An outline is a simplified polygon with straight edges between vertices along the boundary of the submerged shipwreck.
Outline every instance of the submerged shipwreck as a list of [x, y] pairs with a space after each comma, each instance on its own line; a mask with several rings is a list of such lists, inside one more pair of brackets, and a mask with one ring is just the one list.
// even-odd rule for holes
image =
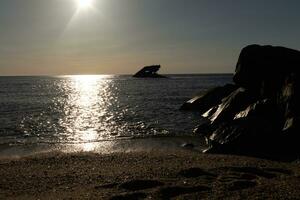
[[243, 49], [238, 60], [235, 73], [233, 79], [233, 84], [230, 84], [210, 90], [206, 94], [194, 98], [184, 104], [181, 108], [183, 110], [194, 110], [200, 112], [207, 121], [198, 126], [195, 132], [205, 137], [208, 147], [204, 152], [213, 153], [225, 153], [284, 159], [297, 159], [300, 155], [300, 131], [299, 127], [300, 111], [300, 84], [299, 79], [300, 55], [299, 51], [282, 47], [251, 45]]
[[165, 76], [161, 75], [160, 75], [157, 73], [161, 67], [161, 65], [154, 65], [150, 66], [146, 66], [144, 67], [134, 75], [133, 76], [133, 77], [138, 78], [166, 78]]

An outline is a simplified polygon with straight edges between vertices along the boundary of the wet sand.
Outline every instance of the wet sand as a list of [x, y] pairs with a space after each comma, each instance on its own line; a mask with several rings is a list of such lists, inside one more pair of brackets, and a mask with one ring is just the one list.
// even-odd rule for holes
[[106, 155], [87, 153], [65, 154], [59, 153], [43, 154], [21, 158], [7, 159], [0, 160], [0, 199], [296, 199], [300, 197], [300, 163], [286, 163], [247, 157], [218, 155], [206, 155], [186, 150], [160, 152], [160, 151], [106, 154]]

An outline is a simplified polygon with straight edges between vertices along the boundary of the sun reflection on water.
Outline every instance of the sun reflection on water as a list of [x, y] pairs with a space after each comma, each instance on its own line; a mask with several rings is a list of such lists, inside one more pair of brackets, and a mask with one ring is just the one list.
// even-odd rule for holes
[[108, 101], [111, 95], [110, 93], [109, 86], [110, 81], [109, 76], [102, 76], [82, 75], [80, 76], [70, 76], [70, 81], [68, 85], [67, 95], [68, 95], [65, 111], [66, 115], [62, 125], [68, 130], [68, 140], [73, 141], [77, 144], [77, 148], [81, 149], [81, 151], [94, 151], [96, 147], [96, 141], [103, 140], [109, 136], [105, 135], [105, 131], [101, 132], [101, 135], [99, 130], [105, 129], [105, 124], [102, 123], [104, 118], [106, 118], [107, 109]]

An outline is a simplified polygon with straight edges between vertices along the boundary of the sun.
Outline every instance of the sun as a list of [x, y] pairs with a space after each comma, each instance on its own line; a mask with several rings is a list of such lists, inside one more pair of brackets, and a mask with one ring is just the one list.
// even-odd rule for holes
[[77, 0], [78, 8], [80, 9], [84, 9], [91, 8], [93, 3], [93, 0]]

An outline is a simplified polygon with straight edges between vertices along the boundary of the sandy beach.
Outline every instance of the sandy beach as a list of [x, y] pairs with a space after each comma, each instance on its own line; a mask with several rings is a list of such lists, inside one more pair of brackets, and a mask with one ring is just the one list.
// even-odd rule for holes
[[178, 151], [119, 153], [102, 155], [89, 153], [66, 154], [58, 153], [44, 154], [12, 159], [1, 159], [0, 164], [0, 199], [297, 199], [300, 195], [300, 170], [298, 162], [286, 163], [247, 157], [220, 155], [209, 155], [187, 150], [176, 150]]

